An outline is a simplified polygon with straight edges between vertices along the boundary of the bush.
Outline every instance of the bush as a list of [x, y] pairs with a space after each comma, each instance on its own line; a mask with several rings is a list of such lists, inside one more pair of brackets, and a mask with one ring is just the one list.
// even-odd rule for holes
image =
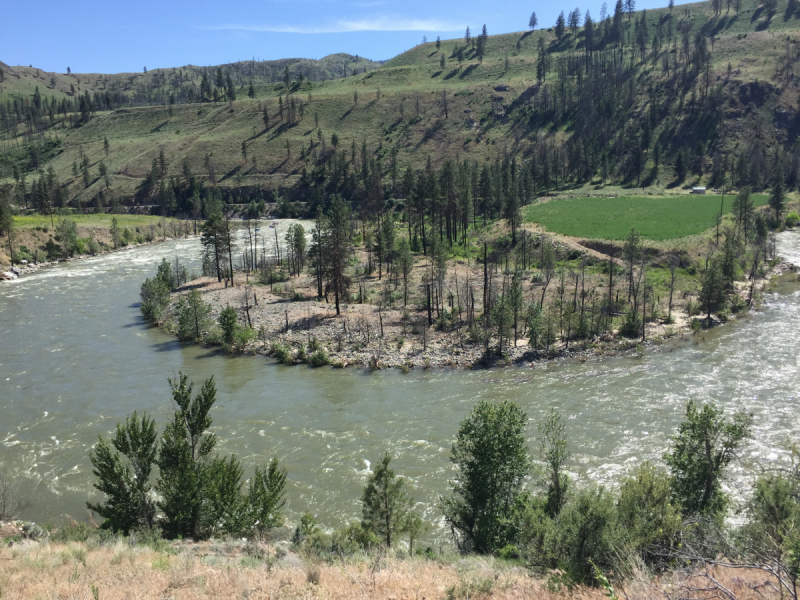
[[519, 549], [515, 545], [509, 544], [504, 547], [500, 549], [496, 553], [497, 557], [504, 560], [514, 560], [520, 558], [521, 553]]
[[785, 218], [785, 226], [790, 228], [797, 227], [800, 223], [800, 216], [797, 212], [793, 212], [788, 214]]
[[642, 332], [642, 325], [640, 316], [638, 312], [632, 310], [627, 312], [621, 325], [620, 324], [619, 334], [625, 337], [634, 339], [639, 337]]
[[234, 341], [233, 345], [238, 348], [243, 349], [258, 336], [255, 330], [249, 327], [237, 327], [234, 334]]
[[326, 352], [322, 349], [318, 349], [310, 355], [309, 363], [314, 367], [319, 367], [327, 365], [331, 362]]
[[672, 477], [647, 461], [637, 466], [631, 476], [624, 479], [621, 485], [617, 509], [620, 528], [625, 532], [630, 550], [640, 556], [648, 566], [657, 567], [665, 563], [667, 553], [677, 541], [682, 529], [682, 522], [680, 505], [672, 501]]
[[291, 349], [277, 342], [272, 345], [271, 349], [271, 353], [274, 358], [280, 363], [285, 364], [293, 364], [293, 359]]

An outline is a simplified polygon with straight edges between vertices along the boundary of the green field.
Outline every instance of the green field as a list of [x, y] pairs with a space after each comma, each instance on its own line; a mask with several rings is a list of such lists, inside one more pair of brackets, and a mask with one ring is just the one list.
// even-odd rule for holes
[[[721, 197], [712, 195], [688, 195], [661, 197], [577, 198], [556, 200], [526, 207], [524, 215], [526, 221], [536, 223], [552, 232], [581, 238], [623, 240], [632, 227], [638, 230], [644, 238], [654, 240], [669, 240], [699, 234], [715, 226], [720, 209]], [[723, 213], [729, 213], [735, 196], [725, 195]], [[767, 195], [753, 195], [755, 207], [767, 204]]]
[[[161, 217], [148, 215], [133, 215], [121, 214], [117, 215], [107, 214], [90, 214], [86, 215], [69, 215], [68, 218], [76, 222], [77, 225], [85, 227], [110, 228], [112, 220], [116, 216], [119, 227], [139, 227], [159, 224]], [[15, 226], [23, 228], [46, 227], [51, 227], [51, 220], [49, 215], [31, 215], [29, 216], [20, 216], [14, 217]], [[54, 215], [53, 219], [56, 223], [60, 216]]]

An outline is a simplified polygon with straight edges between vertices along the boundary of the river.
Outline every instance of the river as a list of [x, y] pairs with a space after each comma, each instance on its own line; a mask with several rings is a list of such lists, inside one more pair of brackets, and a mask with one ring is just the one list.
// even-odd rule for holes
[[[219, 396], [212, 414], [221, 452], [240, 455], [247, 474], [276, 455], [289, 469], [288, 512], [292, 518], [308, 509], [325, 525], [334, 526], [360, 516], [359, 497], [370, 467], [386, 449], [392, 453], [396, 470], [409, 478], [409, 490], [429, 519], [437, 520], [436, 499], [452, 473], [448, 452], [459, 423], [478, 399], [513, 399], [528, 412], [530, 444], [536, 446], [536, 423], [553, 408], [566, 416], [575, 473], [581, 480], [613, 484], [639, 460], [660, 460], [689, 400], [716, 401], [728, 411], [743, 407], [755, 413], [755, 436], [728, 484], [737, 494], [748, 488], [758, 463], [787, 459], [786, 441], [798, 439], [800, 374], [795, 328], [800, 321], [800, 285], [786, 282], [765, 295], [763, 308], [737, 323], [646, 351], [644, 355], [482, 371], [361, 371], [278, 366], [263, 357], [228, 357], [213, 350], [183, 344], [144, 324], [138, 310], [138, 289], [144, 278], [152, 275], [161, 257], [179, 257], [193, 269], [199, 269], [199, 241], [190, 238], [60, 265], [0, 286], [0, 466], [18, 485], [22, 496], [33, 501], [25, 517], [42, 522], [59, 522], [67, 516], [86, 520], [85, 500], [96, 497], [88, 454], [98, 435], [109, 436], [117, 423], [134, 410], [151, 412], [162, 427], [172, 412], [168, 379], [183, 370], [198, 384], [213, 373]], [[800, 233], [781, 233], [777, 247], [780, 255], [800, 265]]]

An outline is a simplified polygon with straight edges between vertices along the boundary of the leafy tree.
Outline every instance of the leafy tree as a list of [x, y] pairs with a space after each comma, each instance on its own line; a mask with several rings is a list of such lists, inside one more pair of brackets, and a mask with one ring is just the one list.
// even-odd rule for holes
[[507, 401], [495, 404], [482, 400], [473, 409], [470, 415], [462, 421], [456, 440], [452, 446], [451, 462], [456, 466], [458, 473], [451, 485], [453, 490], [441, 499], [441, 505], [445, 518], [462, 552], [472, 551], [486, 554], [503, 547], [514, 541], [516, 507], [522, 493], [523, 478], [529, 473], [530, 461], [525, 442], [526, 415], [517, 404]]
[[77, 249], [78, 232], [76, 223], [71, 219], [61, 217], [58, 221], [56, 227], [56, 235], [61, 245], [64, 258], [69, 258], [74, 254]]
[[540, 440], [539, 450], [541, 459], [544, 464], [544, 469], [542, 481], [547, 487], [547, 498], [545, 507], [546, 513], [553, 518], [557, 517], [566, 503], [568, 495], [570, 482], [566, 470], [566, 466], [572, 454], [567, 447], [565, 427], [558, 412], [552, 411], [546, 420], [542, 421], [537, 428]]
[[536, 13], [537, 12], [532, 12], [531, 16], [530, 17], [528, 25], [529, 29], [534, 30], [538, 24], [538, 19]]
[[707, 515], [720, 519], [724, 517], [728, 501], [720, 485], [727, 468], [735, 460], [742, 445], [751, 437], [752, 423], [752, 414], [742, 410], [736, 411], [731, 419], [726, 419], [722, 410], [712, 403], [699, 406], [691, 399], [687, 404], [685, 418], [672, 438], [673, 448], [663, 456], [673, 475], [672, 493], [674, 500], [680, 504], [686, 516]]
[[100, 435], [96, 446], [90, 453], [90, 460], [94, 468], [93, 473], [97, 479], [94, 487], [105, 495], [105, 501], [101, 503], [87, 502], [87, 507], [104, 518], [102, 527], [126, 535], [137, 528], [153, 526], [156, 508], [151, 495], [150, 474], [156, 459], [157, 445], [154, 421], [144, 413], [140, 419], [135, 411], [122, 424], [118, 423], [110, 445]]
[[398, 477], [390, 466], [391, 458], [387, 451], [373, 473], [369, 477], [362, 496], [362, 527], [375, 533], [385, 540], [387, 547], [391, 547], [393, 538], [401, 534], [406, 523], [406, 516], [410, 509], [411, 501], [404, 489], [404, 482], [402, 478]]
[[166, 259], [162, 259], [162, 263], [158, 266], [158, 271], [155, 277], [151, 279], [147, 278], [140, 288], [140, 293], [141, 303], [140, 310], [146, 321], [152, 324], [156, 324], [162, 320], [165, 312], [169, 305], [170, 295], [173, 285], [173, 280], [172, 271], [169, 263]]
[[160, 473], [156, 488], [161, 498], [157, 506], [163, 511], [165, 519], [163, 527], [169, 537], [190, 537], [196, 539], [202, 535], [202, 513], [211, 454], [216, 444], [216, 436], [208, 431], [212, 422], [210, 411], [216, 399], [216, 389], [213, 376], [206, 380], [197, 394], [192, 398], [193, 385], [188, 383], [188, 376], [180, 373], [178, 378], [169, 381], [177, 408], [173, 420], [164, 431], [157, 461]]

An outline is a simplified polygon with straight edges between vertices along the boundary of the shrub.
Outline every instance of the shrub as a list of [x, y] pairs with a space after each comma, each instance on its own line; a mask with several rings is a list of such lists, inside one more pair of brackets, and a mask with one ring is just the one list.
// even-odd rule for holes
[[625, 337], [630, 338], [638, 338], [642, 332], [642, 325], [640, 316], [638, 311], [631, 310], [626, 313], [623, 322], [620, 326], [619, 333]]
[[797, 227], [800, 223], [800, 215], [796, 212], [790, 212], [785, 218], [785, 227]]
[[256, 338], [257, 334], [255, 330], [249, 327], [236, 327], [234, 335], [234, 346], [241, 349], [245, 348], [248, 344]]
[[293, 364], [293, 360], [291, 350], [287, 347], [277, 342], [272, 345], [271, 349], [271, 353], [274, 358], [280, 363], [285, 364]]
[[327, 365], [331, 362], [326, 352], [322, 349], [318, 349], [310, 355], [309, 363], [314, 367], [319, 367]]

